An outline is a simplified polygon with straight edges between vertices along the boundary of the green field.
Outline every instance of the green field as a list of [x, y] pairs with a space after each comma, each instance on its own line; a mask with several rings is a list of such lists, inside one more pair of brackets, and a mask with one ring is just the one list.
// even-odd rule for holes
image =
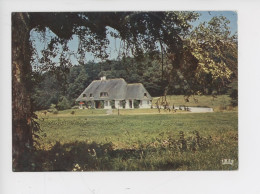
[[[79, 171], [136, 170], [234, 170], [238, 168], [238, 115], [237, 111], [229, 111], [209, 113], [187, 113], [183, 114], [183, 112], [169, 113], [165, 112], [160, 114], [154, 110], [149, 109], [146, 115], [143, 109], [140, 114], [133, 114], [133, 110], [120, 110], [120, 116], [115, 109], [112, 115], [107, 115], [105, 110], [69, 110], [61, 111], [57, 114], [49, 113], [46, 116], [39, 113], [39, 122], [42, 130], [39, 135], [36, 154], [37, 158], [36, 170], [42, 171], [57, 170]], [[230, 159], [234, 160], [234, 165], [222, 165], [221, 159]], [[75, 114], [71, 115], [71, 111], [75, 111]]]
[[[214, 98], [211, 96], [204, 96], [206, 95], [199, 96], [197, 95], [189, 97], [189, 101], [187, 102], [184, 97], [183, 95], [174, 95], [172, 96], [167, 96], [167, 101], [170, 105], [171, 107], [174, 103], [175, 106], [185, 105], [186, 106], [193, 106], [206, 107], [210, 107], [214, 109], [214, 111], [237, 110], [237, 109], [231, 106], [230, 105], [230, 97], [227, 95], [223, 95], [215, 96]], [[155, 107], [155, 104], [158, 99], [158, 96], [157, 98], [153, 98], [153, 104]]]

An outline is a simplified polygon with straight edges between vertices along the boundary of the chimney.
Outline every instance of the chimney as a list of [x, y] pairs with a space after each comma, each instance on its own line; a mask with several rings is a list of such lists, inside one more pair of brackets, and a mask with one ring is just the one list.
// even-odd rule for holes
[[100, 80], [106, 80], [106, 76], [104, 76], [100, 78], [102, 79]]

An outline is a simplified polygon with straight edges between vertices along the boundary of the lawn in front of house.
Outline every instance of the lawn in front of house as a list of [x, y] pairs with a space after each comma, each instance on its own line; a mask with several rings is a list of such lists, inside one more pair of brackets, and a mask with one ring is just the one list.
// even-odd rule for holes
[[[105, 110], [87, 110], [67, 110], [61, 111], [56, 115], [48, 112], [45, 118], [39, 119], [42, 131], [38, 142], [39, 170], [93, 170], [97, 171], [102, 170], [225, 170], [238, 168], [238, 116], [237, 112], [225, 112], [186, 114], [171, 113], [167, 114], [159, 114], [159, 113], [139, 115], [107, 115]], [[233, 166], [220, 164], [222, 159], [231, 159], [235, 161]], [[45, 160], [39, 159], [44, 156]]]

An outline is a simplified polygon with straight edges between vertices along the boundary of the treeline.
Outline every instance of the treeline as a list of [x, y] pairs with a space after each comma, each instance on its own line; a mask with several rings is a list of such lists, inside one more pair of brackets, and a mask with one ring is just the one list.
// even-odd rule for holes
[[[142, 83], [153, 97], [165, 95], [165, 87], [168, 87], [167, 95], [188, 95], [186, 90], [181, 86], [182, 79], [177, 79], [170, 82], [167, 78], [167, 63], [162, 64], [162, 60], [158, 57], [156, 60], [153, 56], [153, 59], [147, 56], [140, 60], [128, 57], [121, 60], [116, 60], [96, 63], [90, 62], [70, 67], [59, 67], [53, 71], [48, 71], [44, 73], [34, 72], [34, 90], [32, 98], [36, 110], [40, 110], [47, 109], [55, 105], [57, 109], [61, 110], [69, 108], [75, 105], [75, 100], [92, 81], [100, 79], [101, 76], [105, 76], [109, 79], [118, 78], [124, 78], [127, 83]], [[228, 93], [230, 83], [226, 83], [226, 87], [222, 87], [217, 91], [214, 87], [217, 83], [210, 83], [210, 75], [208, 75], [209, 79], [205, 81], [205, 85], [199, 85], [205, 88], [201, 94], [211, 95], [212, 94], [224, 94]], [[237, 83], [233, 84], [233, 88], [237, 87]]]
[[163, 91], [161, 73], [157, 71], [160, 64], [153, 62], [143, 61], [141, 64], [130, 58], [121, 61], [109, 61], [97, 63], [90, 62], [67, 68], [59, 68], [54, 71], [50, 71], [42, 73], [34, 72], [34, 90], [32, 98], [36, 110], [48, 109], [53, 103], [59, 109], [65, 109], [75, 105], [75, 100], [92, 81], [100, 79], [100, 77], [105, 76], [109, 79], [118, 78], [124, 78], [127, 83], [137, 83], [135, 82], [143, 83], [146, 88], [152, 96], [157, 96], [162, 95]]

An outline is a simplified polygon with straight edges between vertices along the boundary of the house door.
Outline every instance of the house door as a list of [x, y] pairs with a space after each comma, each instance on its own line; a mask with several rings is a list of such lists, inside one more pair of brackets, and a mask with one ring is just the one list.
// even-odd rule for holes
[[95, 101], [95, 108], [98, 109], [104, 108], [104, 101]]
[[97, 106], [94, 108], [98, 108], [96, 109], [100, 108], [100, 101], [96, 101], [95, 105]]

